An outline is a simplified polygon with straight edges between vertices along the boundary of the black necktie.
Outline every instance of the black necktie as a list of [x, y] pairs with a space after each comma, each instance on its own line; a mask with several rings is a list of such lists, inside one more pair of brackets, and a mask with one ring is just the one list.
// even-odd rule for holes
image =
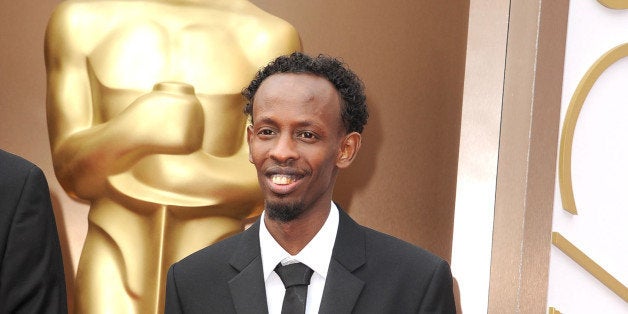
[[310, 279], [314, 271], [302, 263], [295, 263], [283, 266], [280, 262], [276, 267], [275, 271], [281, 279], [286, 289], [281, 314], [300, 314], [305, 313], [305, 309], [308, 285], [310, 284]]

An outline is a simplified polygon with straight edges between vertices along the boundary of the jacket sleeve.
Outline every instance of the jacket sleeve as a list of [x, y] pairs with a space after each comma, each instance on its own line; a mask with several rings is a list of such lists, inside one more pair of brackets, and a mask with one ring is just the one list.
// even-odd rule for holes
[[0, 313], [67, 313], [66, 289], [63, 264], [60, 245], [48, 187], [44, 174], [38, 167], [32, 166], [28, 172], [20, 193], [14, 213], [9, 224], [9, 229], [4, 256], [1, 262], [0, 277]]
[[424, 314], [431, 313], [448, 314], [452, 313], [455, 314], [456, 312], [455, 302], [453, 292], [453, 281], [451, 271], [449, 265], [443, 260], [435, 269], [431, 280], [422, 302], [418, 313]]

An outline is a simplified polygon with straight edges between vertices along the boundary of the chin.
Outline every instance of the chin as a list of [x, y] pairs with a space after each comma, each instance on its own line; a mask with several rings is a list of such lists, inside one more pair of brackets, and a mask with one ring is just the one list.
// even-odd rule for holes
[[294, 220], [298, 218], [304, 211], [304, 207], [302, 203], [298, 202], [276, 201], [267, 201], [265, 205], [265, 209], [266, 213], [270, 219], [282, 222], [289, 222]]

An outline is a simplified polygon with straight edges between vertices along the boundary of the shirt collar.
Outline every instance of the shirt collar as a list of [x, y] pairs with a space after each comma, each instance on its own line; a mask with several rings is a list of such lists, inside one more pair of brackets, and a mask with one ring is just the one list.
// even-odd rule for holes
[[295, 260], [306, 265], [324, 278], [326, 278], [337, 232], [339, 223], [339, 218], [338, 209], [332, 201], [330, 212], [323, 226], [309, 243], [296, 255], [292, 256], [279, 245], [270, 234], [264, 222], [264, 218], [265, 212], [263, 212], [260, 221], [259, 233], [262, 263], [263, 264], [264, 280], [267, 280], [277, 264], [285, 260]]

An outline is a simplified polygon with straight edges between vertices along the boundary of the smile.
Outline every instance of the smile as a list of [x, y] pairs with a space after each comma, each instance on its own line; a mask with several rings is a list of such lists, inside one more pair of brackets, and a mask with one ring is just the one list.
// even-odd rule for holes
[[285, 195], [289, 194], [297, 189], [300, 184], [300, 182], [304, 175], [296, 172], [297, 171], [271, 171], [266, 175], [267, 179], [267, 186], [269, 190], [278, 195]]
[[296, 181], [297, 179], [296, 177], [291, 175], [276, 174], [271, 176], [271, 179], [272, 183], [279, 185], [288, 185]]

